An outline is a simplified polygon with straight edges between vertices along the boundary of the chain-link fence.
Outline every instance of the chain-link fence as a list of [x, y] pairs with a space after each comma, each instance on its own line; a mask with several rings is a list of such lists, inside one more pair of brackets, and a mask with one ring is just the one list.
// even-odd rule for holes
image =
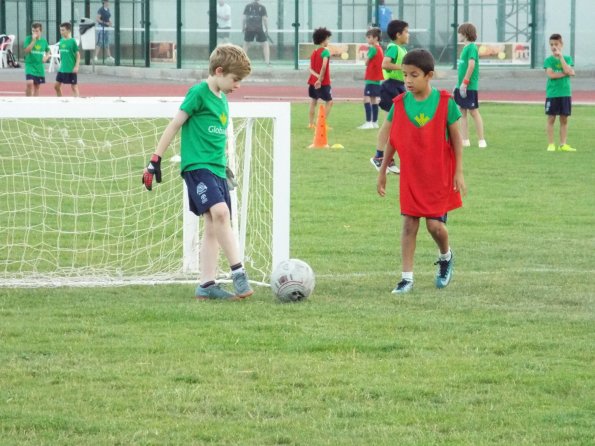
[[[299, 47], [311, 42], [312, 30], [323, 25], [333, 32], [332, 43], [342, 47], [339, 63], [357, 63], [357, 48], [365, 42], [365, 30], [379, 22], [379, 8], [387, 8], [392, 18], [409, 22], [411, 35], [409, 47], [425, 47], [433, 53], [439, 65], [454, 66], [457, 56], [456, 26], [469, 20], [478, 27], [481, 62], [496, 65], [521, 65], [539, 67], [549, 51], [547, 44], [549, 33], [558, 32], [565, 36], [566, 50], [575, 60], [577, 65], [595, 66], [595, 37], [591, 25], [595, 19], [595, 2], [590, 0], [440, 0], [295, 0], [258, 0], [266, 9], [268, 29], [267, 42], [248, 44], [248, 51], [255, 64], [263, 62], [263, 45], [269, 46], [271, 63], [297, 66], [305, 61]], [[219, 29], [219, 40], [244, 45], [243, 22], [246, 5], [255, 0], [112, 0], [109, 4], [112, 26], [105, 28], [113, 61], [106, 61], [106, 51], [100, 51], [97, 63], [113, 63], [127, 66], [194, 67], [206, 64], [210, 50], [217, 39], [217, 19], [211, 20], [209, 11], [220, 3], [228, 5], [231, 12], [229, 27], [223, 34]], [[42, 22], [47, 40], [52, 44], [59, 39], [59, 22], [72, 21], [77, 38], [78, 24], [85, 17], [95, 21], [102, 4], [101, 0], [0, 0], [0, 33], [17, 35], [16, 54], [22, 59], [22, 44], [32, 21]]]

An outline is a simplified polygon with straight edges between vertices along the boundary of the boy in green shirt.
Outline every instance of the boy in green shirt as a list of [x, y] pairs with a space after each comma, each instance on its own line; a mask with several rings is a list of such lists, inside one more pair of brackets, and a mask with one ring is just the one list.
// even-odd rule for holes
[[568, 117], [571, 115], [571, 88], [570, 77], [575, 75], [572, 58], [562, 54], [563, 42], [560, 34], [552, 34], [549, 39], [550, 48], [553, 54], [544, 60], [544, 65], [548, 78], [546, 86], [546, 93], [545, 112], [547, 116], [547, 130], [548, 144], [547, 151], [555, 151], [556, 147], [554, 144], [554, 126], [556, 115], [559, 115], [559, 120], [560, 124], [559, 135], [560, 140], [558, 150], [569, 152], [573, 152], [577, 150], [567, 144]]
[[41, 36], [43, 24], [36, 22], [32, 24], [31, 35], [26, 37], [24, 42], [25, 64], [26, 86], [26, 96], [39, 96], [40, 85], [45, 83], [45, 70], [44, 63], [50, 58], [50, 48], [47, 40]]
[[59, 43], [60, 59], [60, 67], [56, 77], [55, 90], [58, 97], [62, 97], [62, 92], [61, 88], [62, 84], [71, 84], [73, 96], [77, 97], [80, 95], [77, 80], [77, 74], [79, 69], [80, 57], [79, 48], [77, 42], [71, 37], [72, 28], [70, 22], [65, 22], [60, 25], [60, 33], [62, 37]]
[[[238, 245], [231, 227], [231, 202], [226, 176], [227, 157], [226, 153], [229, 110], [226, 95], [239, 88], [241, 82], [251, 71], [251, 63], [243, 49], [235, 45], [220, 45], [211, 53], [209, 61], [209, 75], [206, 80], [190, 88], [179, 110], [162, 135], [148, 165], [143, 172], [142, 182], [150, 192], [154, 175], [157, 183], [161, 182], [161, 160], [163, 154], [181, 127], [181, 174], [187, 186], [190, 211], [204, 218], [204, 231], [200, 249], [200, 283], [195, 292], [195, 297], [200, 300], [236, 300], [246, 298], [253, 294], [240, 255]], [[220, 246], [230, 264], [234, 290], [234, 294], [227, 291], [215, 283]]]
[[[400, 20], [392, 20], [387, 27], [387, 33], [391, 41], [386, 49], [382, 63], [383, 74], [385, 79], [380, 88], [380, 98], [379, 107], [383, 110], [387, 112], [391, 109], [394, 98], [405, 92], [404, 79], [402, 69], [402, 61], [407, 52], [404, 46], [409, 42], [409, 26], [407, 22]], [[376, 152], [374, 156], [369, 160], [378, 171], [382, 162], [385, 148], [382, 141], [378, 140]], [[399, 169], [392, 160], [389, 165], [389, 171], [396, 174], [399, 174]]]
[[482, 118], [479, 112], [478, 92], [479, 76], [479, 54], [477, 46], [475, 42], [477, 38], [477, 31], [475, 26], [471, 23], [464, 23], [459, 26], [458, 31], [459, 41], [465, 43], [458, 62], [458, 86], [454, 91], [454, 100], [460, 108], [462, 113], [461, 126], [461, 132], [463, 140], [463, 147], [470, 147], [467, 116], [468, 111], [474, 121], [478, 137], [478, 148], [486, 148], [487, 144], [484, 137], [484, 131]]

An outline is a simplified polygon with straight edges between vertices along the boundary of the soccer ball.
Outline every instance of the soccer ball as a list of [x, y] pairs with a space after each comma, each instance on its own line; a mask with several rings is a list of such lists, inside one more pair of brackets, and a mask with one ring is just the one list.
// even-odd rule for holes
[[303, 261], [298, 259], [290, 259], [281, 262], [274, 270], [271, 276], [271, 288], [275, 296], [283, 303], [292, 302], [298, 302], [307, 299], [313, 291], [315, 286], [315, 276], [313, 271], [309, 265]]

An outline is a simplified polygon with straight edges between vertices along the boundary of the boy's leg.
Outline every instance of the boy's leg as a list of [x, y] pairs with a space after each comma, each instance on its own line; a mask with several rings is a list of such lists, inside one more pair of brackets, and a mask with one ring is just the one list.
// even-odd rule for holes
[[401, 240], [402, 268], [403, 272], [412, 272], [414, 264], [414, 257], [416, 246], [416, 239], [419, 227], [419, 217], [413, 217], [404, 215]]
[[210, 208], [208, 215], [210, 216], [211, 224], [213, 228], [212, 233], [219, 245], [222, 249], [230, 265], [241, 263], [238, 245], [231, 226], [230, 219], [230, 212], [226, 203], [221, 202], [216, 204]]
[[330, 113], [333, 105], [333, 101], [331, 100], [325, 102], [325, 115], [327, 120], [329, 119]]
[[451, 280], [454, 263], [454, 258], [449, 245], [448, 231], [444, 222], [436, 219], [426, 219], [426, 224], [428, 231], [438, 246], [440, 254], [438, 259], [434, 264], [439, 266], [435, 279], [435, 284], [437, 288], [443, 288], [447, 286]]
[[309, 109], [309, 127], [313, 128], [315, 125], [315, 111], [317, 103], [317, 99], [311, 99]]
[[568, 116], [562, 115], [560, 115], [559, 120], [559, 145], [561, 146], [565, 145], [567, 141], [568, 121]]
[[207, 283], [215, 280], [217, 275], [217, 271], [219, 251], [219, 245], [212, 217], [210, 212], [203, 214], [204, 220], [204, 229], [202, 238], [200, 242], [199, 262], [200, 274], [201, 283]]
[[461, 134], [463, 141], [463, 146], [466, 147], [470, 146], [468, 131], [468, 122], [467, 118], [468, 110], [463, 108], [460, 108], [460, 109], [462, 116], [460, 122], [460, 126]]
[[75, 97], [79, 97], [80, 95], [79, 91], [78, 84], [71, 84], [72, 88], [73, 96]]
[[546, 130], [546, 132], [548, 140], [548, 146], [554, 145], [554, 127], [556, 116], [554, 115], [547, 115]]
[[372, 118], [372, 122], [373, 122], [375, 128], [378, 128], [378, 123], [377, 125], [378, 120], [379, 110], [379, 105], [380, 98], [378, 97], [371, 97]]
[[433, 219], [426, 219], [426, 226], [428, 231], [436, 243], [439, 249], [441, 254], [447, 254], [449, 250], [449, 244], [448, 231], [445, 223], [439, 220]]
[[33, 94], [34, 88], [34, 84], [33, 80], [27, 80], [26, 83], [26, 96], [32, 96]]
[[480, 114], [479, 109], [472, 109], [471, 108], [470, 113], [474, 121], [478, 138], [480, 141], [485, 139], [484, 136], [484, 131], [482, 118]]
[[56, 82], [54, 86], [57, 96], [60, 97], [62, 96], [61, 85], [62, 85], [60, 82]]

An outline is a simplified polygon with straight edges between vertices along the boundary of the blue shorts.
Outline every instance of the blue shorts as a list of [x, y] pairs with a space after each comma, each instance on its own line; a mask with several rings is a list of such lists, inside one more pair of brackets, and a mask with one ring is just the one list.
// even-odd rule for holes
[[56, 81], [57, 83], [68, 84], [76, 85], [77, 83], [77, 73], [66, 73], [58, 72], [56, 76]]
[[572, 106], [571, 97], [555, 97], [553, 98], [546, 98], [545, 105], [545, 115], [553, 115], [570, 116]]
[[[447, 219], [448, 215], [447, 213], [439, 217], [425, 217], [427, 221], [428, 220], [436, 220], [441, 222], [445, 224], [447, 223]], [[412, 217], [410, 216], [402, 213], [401, 215], [403, 216], [407, 216]], [[416, 218], [420, 218], [422, 217], [418, 217]]]
[[309, 85], [309, 97], [316, 100], [320, 99], [326, 102], [332, 101], [331, 90], [331, 86], [329, 85], [322, 86], [318, 89], [315, 89], [313, 85]]
[[226, 203], [231, 214], [231, 201], [227, 181], [226, 179], [217, 176], [207, 169], [196, 169], [198, 170], [187, 171], [182, 174], [187, 186], [189, 199], [189, 208], [192, 213], [199, 216], [209, 211], [211, 207], [219, 203]]
[[96, 42], [96, 46], [100, 48], [108, 48], [110, 43], [109, 36], [109, 30], [104, 28], [100, 26], [98, 26], [97, 31]]
[[387, 79], [381, 84], [380, 95], [380, 101], [379, 105], [382, 110], [389, 112], [393, 104], [393, 99], [406, 91], [404, 84], [404, 82], [398, 80], [392, 79]]
[[456, 104], [462, 109], [475, 109], [479, 108], [478, 97], [478, 90], [467, 90], [467, 94], [465, 98], [461, 98], [459, 88], [455, 88], [453, 96]]
[[378, 84], [366, 83], [368, 84], [365, 84], [364, 92], [364, 96], [373, 97], [380, 97], [381, 86], [382, 85]]
[[45, 82], [45, 77], [37, 76], [29, 74], [26, 74], [26, 80], [32, 80], [35, 85], [44, 84]]

